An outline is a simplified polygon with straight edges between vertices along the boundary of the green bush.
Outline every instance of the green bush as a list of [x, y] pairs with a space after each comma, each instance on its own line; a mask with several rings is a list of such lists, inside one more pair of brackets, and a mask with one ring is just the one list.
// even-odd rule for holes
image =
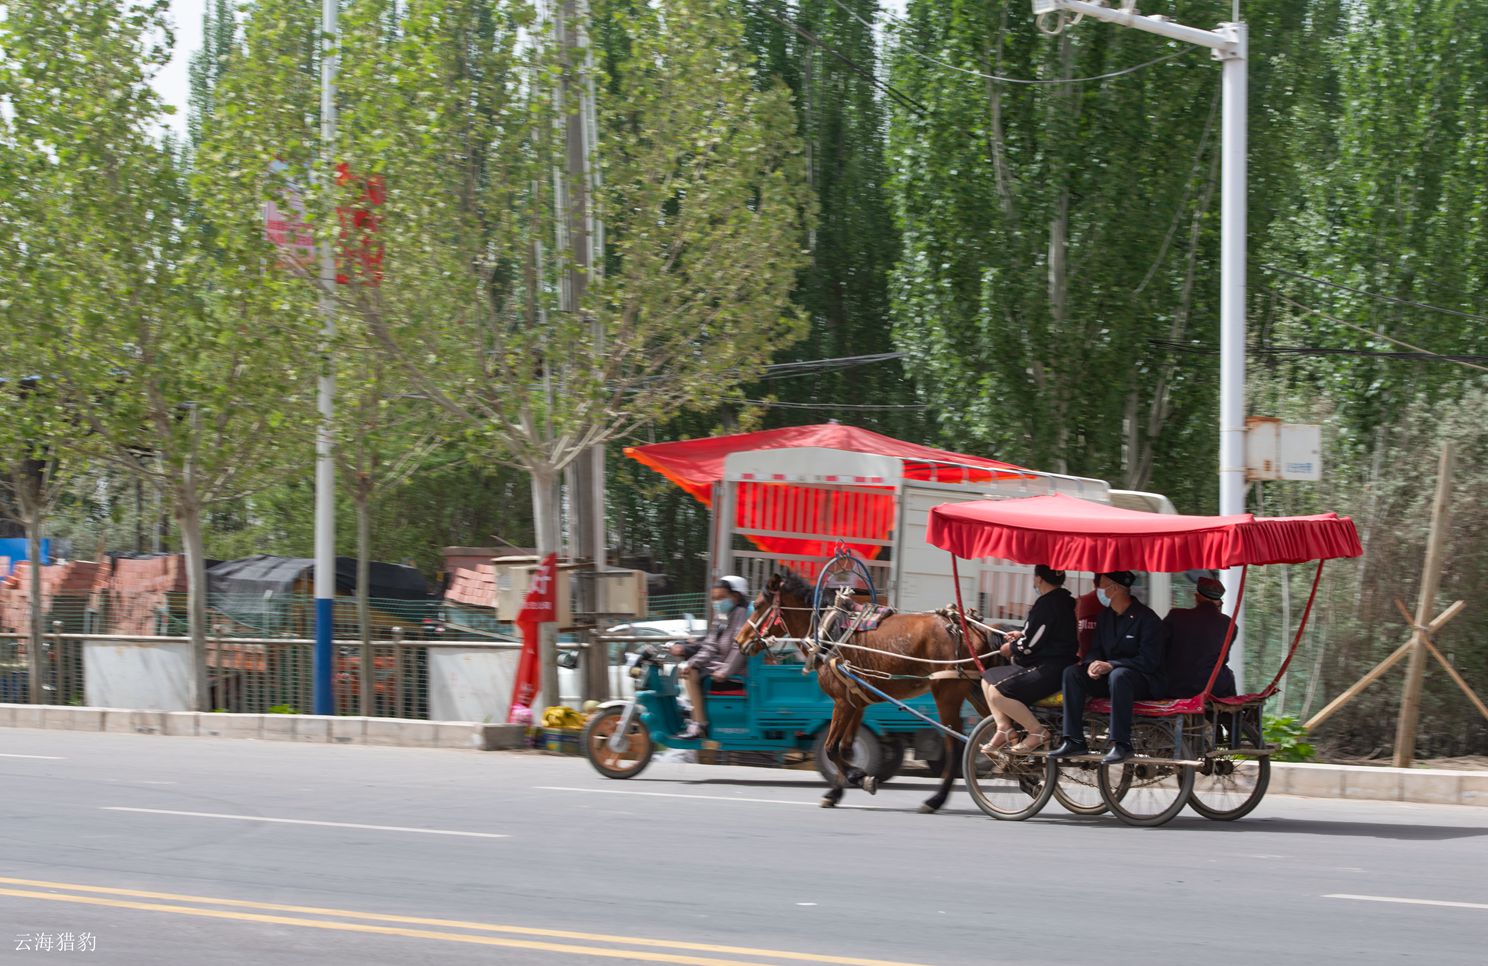
[[1315, 747], [1307, 740], [1307, 728], [1294, 716], [1265, 716], [1263, 726], [1265, 743], [1275, 750], [1271, 757], [1273, 761], [1291, 762], [1304, 762], [1314, 757], [1316, 753]]
[[288, 704], [281, 704], [272, 706], [267, 709], [269, 714], [280, 714], [295, 715], [302, 714], [299, 710]]

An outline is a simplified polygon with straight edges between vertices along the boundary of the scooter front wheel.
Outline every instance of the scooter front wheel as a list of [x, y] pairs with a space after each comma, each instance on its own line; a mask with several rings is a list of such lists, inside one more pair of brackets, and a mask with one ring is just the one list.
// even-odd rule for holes
[[[586, 725], [582, 736], [584, 752], [593, 767], [603, 776], [614, 779], [626, 779], [638, 775], [650, 764], [655, 748], [652, 739], [639, 714], [632, 715], [627, 725], [625, 721], [626, 707], [613, 707], [604, 709], [592, 717]], [[612, 747], [611, 739], [623, 728], [625, 733], [615, 742], [620, 748]]]

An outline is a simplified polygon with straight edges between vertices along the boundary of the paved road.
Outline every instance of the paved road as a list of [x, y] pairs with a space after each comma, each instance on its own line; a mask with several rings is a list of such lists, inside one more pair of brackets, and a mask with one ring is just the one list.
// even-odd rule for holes
[[1057, 807], [1027, 824], [996, 823], [978, 814], [960, 791], [941, 816], [914, 813], [928, 786], [919, 780], [892, 784], [874, 798], [850, 792], [845, 809], [821, 810], [814, 774], [659, 763], [629, 783], [601, 780], [580, 760], [544, 756], [54, 732], [0, 731], [0, 932], [0, 963], [83, 953], [12, 952], [20, 937], [90, 933], [97, 945], [87, 962], [118, 964], [549, 964], [618, 961], [689, 964], [894, 963], [1369, 963], [1413, 960], [1482, 964], [1488, 953], [1488, 809], [1330, 802], [1272, 797], [1248, 820], [1225, 826], [1186, 816], [1160, 831], [1061, 817]]

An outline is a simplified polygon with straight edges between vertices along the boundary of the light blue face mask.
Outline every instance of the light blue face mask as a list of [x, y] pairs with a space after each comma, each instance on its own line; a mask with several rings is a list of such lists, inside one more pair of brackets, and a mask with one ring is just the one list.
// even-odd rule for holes
[[713, 607], [717, 615], [724, 616], [730, 613], [735, 606], [735, 602], [730, 599], [721, 599], [713, 602]]
[[1098, 599], [1102, 606], [1109, 607], [1112, 602], [1106, 592], [1102, 589], [1097, 589], [1096, 594]]

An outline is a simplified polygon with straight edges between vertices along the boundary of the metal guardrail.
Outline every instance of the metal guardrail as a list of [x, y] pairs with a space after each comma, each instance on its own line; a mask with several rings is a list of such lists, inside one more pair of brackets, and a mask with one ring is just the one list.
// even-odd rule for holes
[[[211, 710], [239, 713], [306, 713], [313, 705], [314, 643], [313, 638], [223, 637], [214, 635], [207, 639], [206, 654]], [[362, 709], [362, 641], [334, 639], [333, 693], [335, 714], [424, 719], [429, 717], [429, 652], [443, 647], [467, 650], [520, 651], [521, 642], [496, 640], [406, 640], [395, 630], [394, 638], [372, 641], [372, 707]], [[85, 703], [84, 644], [90, 642], [151, 645], [190, 643], [189, 636], [52, 633], [43, 640], [43, 705], [80, 705]], [[0, 631], [0, 703], [29, 703], [29, 674], [25, 634]], [[581, 641], [562, 643], [561, 651], [576, 651], [586, 659], [592, 645]]]

